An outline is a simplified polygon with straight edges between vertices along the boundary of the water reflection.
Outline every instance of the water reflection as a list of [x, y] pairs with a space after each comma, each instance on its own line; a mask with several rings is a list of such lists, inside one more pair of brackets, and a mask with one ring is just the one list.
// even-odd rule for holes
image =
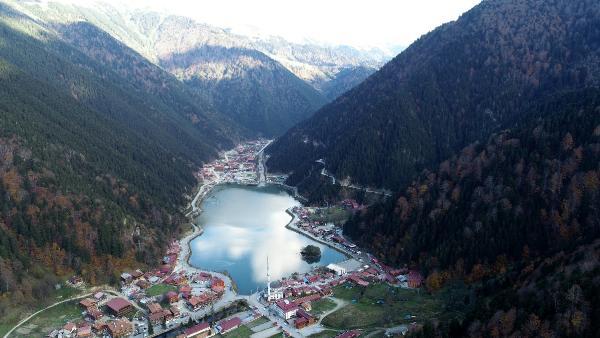
[[[264, 286], [266, 282], [266, 257], [269, 256], [269, 262], [272, 279], [277, 279], [291, 274], [296, 271], [301, 272], [309, 271], [313, 265], [324, 265], [345, 259], [342, 254], [332, 249], [285, 228], [291, 217], [284, 210], [300, 204], [285, 192], [276, 187], [255, 187], [225, 186], [216, 190], [202, 205], [204, 211], [197, 221], [205, 227], [205, 233], [191, 242], [192, 252], [191, 263], [203, 269], [220, 271], [227, 270], [237, 283], [239, 292], [245, 294]], [[301, 259], [300, 251], [308, 244], [319, 246], [322, 252], [321, 259], [318, 263], [310, 264]]]

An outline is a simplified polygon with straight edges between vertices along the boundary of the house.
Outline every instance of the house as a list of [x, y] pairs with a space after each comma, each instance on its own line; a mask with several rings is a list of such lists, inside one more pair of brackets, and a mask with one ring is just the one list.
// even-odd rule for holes
[[179, 296], [177, 292], [173, 291], [169, 291], [168, 293], [167, 291], [166, 297], [169, 303], [171, 304], [176, 302], [179, 300]]
[[354, 330], [350, 330], [352, 331], [347, 331], [341, 334], [336, 336], [336, 338], [355, 338], [359, 336], [360, 336], [360, 331]]
[[421, 286], [423, 279], [420, 273], [414, 270], [410, 270], [408, 274], [408, 287], [413, 288], [418, 288]]
[[83, 325], [85, 326], [82, 326], [77, 329], [77, 337], [91, 337], [92, 335], [92, 331], [91, 326], [87, 325]]
[[201, 298], [197, 296], [193, 296], [188, 299], [187, 303], [189, 307], [192, 311], [197, 311], [204, 305]]
[[63, 328], [63, 331], [69, 335], [69, 337], [73, 337], [77, 331], [77, 327], [74, 323], [68, 322], [70, 323], [65, 324]]
[[220, 322], [216, 327], [220, 334], [225, 334], [239, 327], [242, 323], [241, 319], [238, 317], [233, 317], [233, 318], [226, 320]]
[[363, 280], [359, 277], [355, 275], [353, 275], [348, 278], [348, 280], [349, 280], [356, 284], [356, 285], [365, 287], [369, 286], [369, 283]]
[[72, 276], [68, 281], [71, 285], [76, 286], [78, 286], [82, 284], [83, 283], [83, 279], [81, 277], [77, 276]]
[[87, 308], [87, 314], [89, 318], [95, 321], [96, 321], [104, 317], [104, 314], [95, 306]]
[[133, 279], [133, 276], [130, 274], [126, 272], [123, 272], [120, 277], [121, 277], [121, 281], [124, 283], [131, 283]]
[[119, 317], [123, 317], [136, 311], [135, 310], [134, 306], [128, 301], [122, 298], [114, 298], [108, 301], [106, 305], [109, 312], [113, 315]]
[[198, 324], [186, 329], [182, 335], [185, 338], [204, 338], [210, 336], [211, 332], [209, 324], [205, 322]]
[[181, 313], [179, 309], [175, 306], [171, 306], [170, 309], [169, 309], [173, 316], [176, 318], [180, 317]]
[[161, 310], [160, 312], [151, 313], [148, 317], [149, 321], [152, 325], [157, 325], [162, 324], [165, 318], [164, 314]]
[[294, 323], [294, 324], [297, 329], [301, 329], [307, 326], [308, 326], [312, 325], [316, 323], [316, 318], [309, 314], [304, 310], [302, 309], [298, 309], [297, 314], [296, 312], [297, 317]]
[[110, 334], [112, 338], [118, 338], [127, 337], [131, 335], [134, 331], [134, 325], [127, 319], [122, 318], [111, 322], [107, 323], [107, 330], [109, 334]]
[[97, 302], [96, 301], [95, 299], [89, 298], [85, 298], [79, 302], [79, 304], [83, 309], [87, 310], [88, 308], [95, 307]]
[[94, 294], [94, 298], [96, 301], [97, 302], [104, 300], [106, 297], [106, 295], [102, 292], [98, 292]]
[[292, 302], [287, 299], [283, 299], [276, 302], [274, 308], [275, 312], [282, 318], [286, 319], [287, 320], [295, 316], [298, 309], [298, 307], [296, 303]]
[[147, 306], [150, 313], [152, 314], [162, 312], [163, 309], [162, 308], [159, 303], [149, 303]]

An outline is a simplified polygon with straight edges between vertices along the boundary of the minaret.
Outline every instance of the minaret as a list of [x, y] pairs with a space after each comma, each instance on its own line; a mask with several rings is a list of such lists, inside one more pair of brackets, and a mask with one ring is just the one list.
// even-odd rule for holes
[[268, 255], [267, 258], [267, 301], [270, 301], [271, 299], [271, 287], [270, 282], [271, 284], [269, 268], [269, 264]]

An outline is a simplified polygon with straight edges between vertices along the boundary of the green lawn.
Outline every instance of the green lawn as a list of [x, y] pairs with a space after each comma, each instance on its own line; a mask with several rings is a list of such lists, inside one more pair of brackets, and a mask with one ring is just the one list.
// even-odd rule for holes
[[436, 318], [445, 319], [462, 315], [458, 307], [449, 312], [446, 303], [447, 292], [441, 292], [435, 295], [430, 295], [423, 291], [394, 288], [384, 284], [370, 285], [365, 289], [358, 287], [351, 287], [339, 286], [334, 289], [334, 296], [351, 302], [349, 305], [325, 317], [322, 324], [335, 329], [345, 329], [387, 327], [414, 322], [422, 322], [426, 320]]
[[320, 332], [309, 336], [311, 338], [331, 338], [335, 337], [339, 334], [341, 333], [341, 332], [330, 330], [325, 330]]
[[49, 309], [37, 315], [13, 332], [12, 337], [26, 338], [31, 337], [42, 337], [54, 329], [60, 328], [69, 321], [82, 320], [81, 311], [77, 301], [64, 303]]
[[254, 332], [251, 329], [244, 325], [242, 325], [236, 329], [223, 335], [223, 337], [234, 338], [247, 338], [251, 336]]
[[15, 306], [4, 316], [0, 317], [0, 337], [2, 337], [21, 320], [37, 310], [55, 302], [73, 297], [82, 292], [83, 291], [74, 288], [63, 286], [61, 289], [53, 291], [51, 295], [39, 301], [36, 307], [38, 309], [30, 309], [24, 306]]
[[336, 303], [335, 302], [331, 300], [326, 298], [322, 298], [322, 299], [312, 302], [311, 305], [312, 308], [310, 312], [311, 314], [318, 315], [322, 314], [335, 308], [336, 307]]
[[170, 291], [177, 291], [177, 289], [175, 286], [164, 284], [158, 284], [152, 286], [146, 290], [146, 295], [151, 296], [155, 296], [162, 295]]
[[260, 325], [264, 324], [270, 321], [268, 318], [264, 317], [261, 317], [257, 319], [247, 324], [246, 324], [249, 328], [253, 328]]
[[339, 206], [322, 209], [321, 213], [310, 215], [309, 219], [313, 221], [319, 221], [330, 222], [336, 224], [344, 223], [351, 215], [351, 212]]

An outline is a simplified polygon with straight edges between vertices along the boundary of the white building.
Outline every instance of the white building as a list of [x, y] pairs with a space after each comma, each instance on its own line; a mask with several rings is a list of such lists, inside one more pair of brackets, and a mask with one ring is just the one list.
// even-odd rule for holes
[[273, 306], [274, 311], [282, 318], [286, 320], [287, 320], [295, 316], [297, 311], [298, 311], [298, 306], [293, 302], [291, 302], [287, 299], [282, 299], [278, 301], [277, 301]]

